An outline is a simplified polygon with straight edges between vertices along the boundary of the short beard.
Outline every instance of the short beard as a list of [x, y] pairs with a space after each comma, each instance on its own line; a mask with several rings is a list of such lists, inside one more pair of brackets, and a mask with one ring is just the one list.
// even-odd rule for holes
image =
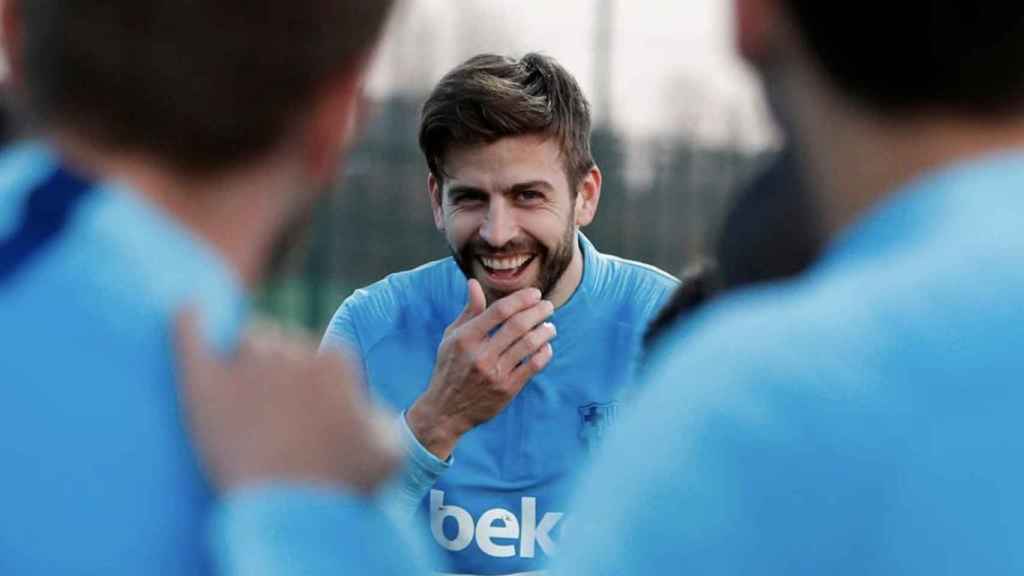
[[[453, 258], [467, 279], [474, 277], [473, 261], [478, 254], [498, 256], [504, 253], [519, 251], [525, 248], [534, 253], [541, 264], [537, 279], [533, 286], [541, 291], [544, 297], [548, 296], [570, 265], [574, 254], [574, 244], [577, 240], [575, 226], [570, 222], [560, 242], [551, 250], [531, 238], [527, 240], [514, 240], [495, 250], [478, 238], [471, 239], [458, 251], [449, 245]], [[493, 290], [482, 284], [487, 300], [488, 305], [510, 294]]]

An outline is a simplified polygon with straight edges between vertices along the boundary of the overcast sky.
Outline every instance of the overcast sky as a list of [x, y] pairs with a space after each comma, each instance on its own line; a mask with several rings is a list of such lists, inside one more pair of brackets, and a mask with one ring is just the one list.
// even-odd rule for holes
[[[760, 89], [751, 72], [734, 55], [731, 38], [731, 0], [609, 0], [612, 12], [611, 52], [608, 96], [614, 125], [634, 137], [687, 133], [706, 141], [758, 148], [773, 143], [773, 132], [764, 107]], [[379, 52], [371, 79], [371, 91], [377, 94], [400, 90], [422, 93], [450, 68], [478, 52], [495, 52], [518, 56], [529, 51], [540, 51], [559, 59], [577, 78], [595, 106], [595, 115], [599, 120], [608, 117], [599, 94], [597, 62], [597, 10], [602, 0], [402, 0]], [[0, 58], [0, 77], [3, 73], [3, 62]]]
[[[612, 0], [610, 99], [613, 123], [636, 137], [690, 131], [706, 141], [735, 143], [747, 147], [762, 147], [771, 141], [771, 128], [764, 110], [760, 89], [749, 70], [734, 56], [731, 37], [731, 0]], [[426, 91], [446, 70], [476, 53], [485, 51], [519, 55], [529, 51], [541, 51], [557, 58], [575, 75], [595, 105], [595, 115], [601, 117], [608, 112], [600, 106], [597, 61], [597, 10], [601, 0], [405, 0], [398, 10], [378, 57], [370, 87], [378, 93], [394, 90]]]

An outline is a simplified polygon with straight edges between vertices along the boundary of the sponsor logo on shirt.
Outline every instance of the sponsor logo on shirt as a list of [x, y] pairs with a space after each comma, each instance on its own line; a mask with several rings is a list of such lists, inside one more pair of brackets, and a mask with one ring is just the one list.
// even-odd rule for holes
[[[494, 508], [484, 511], [477, 520], [466, 510], [457, 506], [444, 504], [445, 493], [440, 490], [430, 490], [430, 521], [431, 531], [436, 542], [445, 549], [455, 552], [462, 551], [474, 542], [484, 554], [498, 558], [518, 557], [523, 558], [535, 558], [538, 548], [549, 556], [554, 554], [557, 547], [551, 536], [551, 532], [563, 517], [564, 513], [548, 512], [537, 520], [536, 497], [521, 497], [519, 514], [503, 508]], [[449, 538], [444, 529], [447, 518], [453, 519], [457, 529], [453, 537]]]

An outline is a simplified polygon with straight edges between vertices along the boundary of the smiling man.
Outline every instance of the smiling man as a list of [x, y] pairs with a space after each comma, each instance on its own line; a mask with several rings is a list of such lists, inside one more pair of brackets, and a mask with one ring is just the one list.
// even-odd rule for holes
[[532, 54], [518, 60], [488, 54], [473, 58], [444, 76], [424, 105], [419, 140], [429, 167], [428, 187], [436, 225], [450, 246], [452, 257], [390, 276], [346, 299], [324, 337], [324, 349], [354, 351], [361, 359], [367, 382], [376, 395], [402, 413], [411, 462], [395, 491], [409, 512], [421, 508], [414, 520], [447, 558], [450, 570], [465, 574], [510, 574], [540, 569], [556, 549], [573, 473], [614, 419], [619, 401], [629, 387], [645, 326], [678, 282], [652, 267], [603, 255], [578, 231], [593, 220], [601, 193], [601, 174], [590, 154], [590, 107], [572, 76], [551, 58]]

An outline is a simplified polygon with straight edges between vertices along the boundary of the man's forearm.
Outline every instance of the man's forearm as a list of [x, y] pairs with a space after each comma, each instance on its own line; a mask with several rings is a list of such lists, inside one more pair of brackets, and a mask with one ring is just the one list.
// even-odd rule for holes
[[210, 536], [217, 573], [223, 576], [287, 576], [291, 574], [308, 576], [361, 574], [387, 576], [425, 573], [425, 562], [416, 556], [421, 547], [405, 545], [403, 532], [367, 499], [330, 489], [283, 485], [277, 487], [248, 490], [231, 495], [218, 505], [213, 518]]

